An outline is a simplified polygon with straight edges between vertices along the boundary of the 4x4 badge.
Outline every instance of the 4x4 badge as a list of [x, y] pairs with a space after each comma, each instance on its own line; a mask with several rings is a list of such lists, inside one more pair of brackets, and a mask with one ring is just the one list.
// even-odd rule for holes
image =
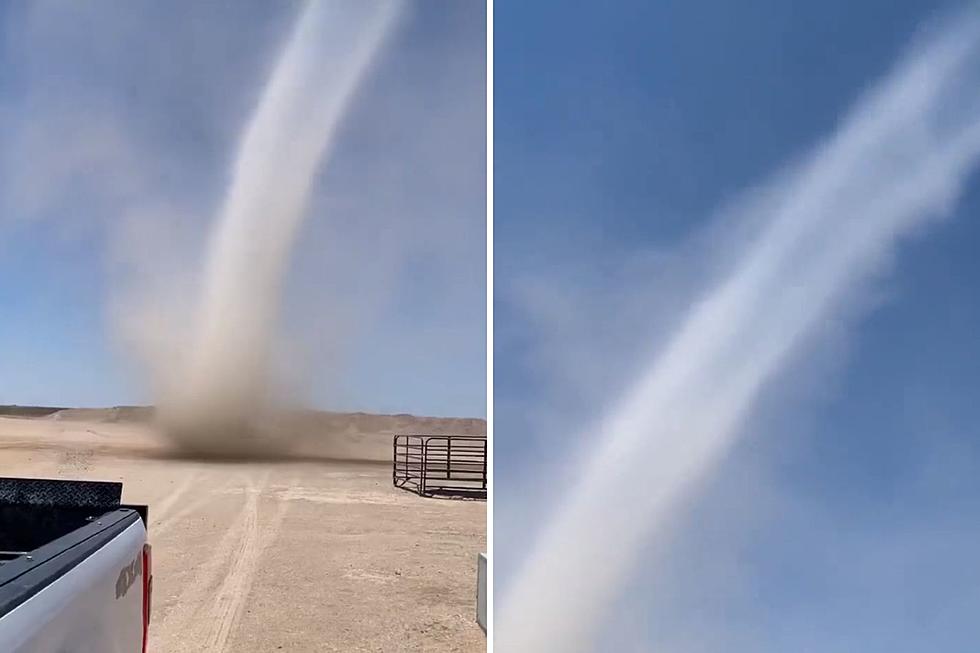
[[117, 579], [115, 587], [115, 597], [118, 599], [124, 596], [135, 581], [137, 577], [142, 574], [142, 556], [138, 555], [134, 560], [122, 568]]

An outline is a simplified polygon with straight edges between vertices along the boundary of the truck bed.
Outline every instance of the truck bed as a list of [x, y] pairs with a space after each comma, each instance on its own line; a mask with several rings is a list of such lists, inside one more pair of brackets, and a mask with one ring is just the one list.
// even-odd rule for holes
[[128, 507], [120, 504], [121, 484], [84, 481], [70, 481], [0, 478], [0, 618], [35, 595], [141, 519], [145, 520], [145, 507]]

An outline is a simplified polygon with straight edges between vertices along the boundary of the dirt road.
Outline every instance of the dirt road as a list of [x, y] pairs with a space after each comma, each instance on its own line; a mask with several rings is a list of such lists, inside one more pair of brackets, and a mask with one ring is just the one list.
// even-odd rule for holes
[[124, 482], [124, 502], [149, 504], [150, 535], [154, 548], [154, 602], [149, 649], [156, 652], [379, 651], [483, 651], [486, 638], [475, 622], [475, 574], [477, 553], [485, 549], [485, 503], [424, 499], [390, 487], [390, 465], [349, 461], [211, 462], [178, 459], [172, 455], [145, 424], [0, 418], [0, 465], [3, 475], [118, 480]]

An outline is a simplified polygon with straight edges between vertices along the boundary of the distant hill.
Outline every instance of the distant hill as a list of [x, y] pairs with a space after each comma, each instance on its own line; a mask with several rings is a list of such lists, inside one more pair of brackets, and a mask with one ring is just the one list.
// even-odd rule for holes
[[[389, 433], [408, 433], [482, 435], [486, 433], [485, 419], [473, 418], [418, 416], [407, 414], [374, 414], [362, 412], [343, 412], [308, 410], [299, 410], [291, 414], [290, 418], [340, 431], [365, 431]], [[21, 417], [46, 417], [52, 419], [99, 422], [144, 421], [152, 419], [155, 410], [153, 406], [118, 406], [102, 408], [78, 408], [10, 405], [0, 405], [0, 416]]]
[[[350, 413], [309, 410], [296, 410], [283, 413], [277, 421], [278, 427], [296, 435], [294, 450], [300, 453], [382, 461], [391, 460], [392, 436], [397, 434], [470, 435], [486, 435], [486, 420], [477, 418], [438, 417], [403, 414], [388, 415], [359, 412]], [[0, 405], [0, 416], [92, 423], [150, 424], [155, 410], [152, 406], [120, 406], [104, 408], [78, 408]]]
[[60, 407], [27, 406], [11, 405], [0, 405], [0, 416], [17, 417], [42, 417], [67, 409]]

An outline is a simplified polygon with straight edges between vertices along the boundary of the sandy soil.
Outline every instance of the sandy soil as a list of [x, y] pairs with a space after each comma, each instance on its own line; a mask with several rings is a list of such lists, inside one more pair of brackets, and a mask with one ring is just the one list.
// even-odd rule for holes
[[[391, 487], [389, 464], [310, 454], [274, 462], [219, 462], [181, 459], [156, 437], [148, 423], [85, 413], [68, 416], [0, 417], [0, 466], [4, 475], [119, 480], [124, 483], [124, 502], [149, 504], [150, 536], [154, 549], [154, 601], [149, 650], [158, 652], [377, 651], [483, 651], [487, 641], [475, 621], [476, 556], [485, 548], [486, 505], [482, 502], [424, 499]], [[390, 436], [376, 433], [363, 436], [370, 459], [390, 447]], [[357, 428], [351, 428], [345, 437], [348, 457], [357, 457]], [[398, 416], [404, 427], [411, 426], [408, 416]]]

